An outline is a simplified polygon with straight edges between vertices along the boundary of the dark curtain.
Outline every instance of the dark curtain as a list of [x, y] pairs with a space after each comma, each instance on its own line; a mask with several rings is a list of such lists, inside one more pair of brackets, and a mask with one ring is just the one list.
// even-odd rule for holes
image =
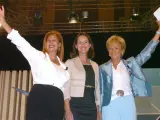
[[[97, 62], [99, 65], [109, 60], [108, 51], [107, 53], [106, 48], [105, 44], [107, 39], [108, 38], [112, 35], [119, 35], [123, 37], [126, 41], [127, 47], [126, 51], [124, 55], [124, 58], [127, 58], [132, 56], [136, 56], [145, 46], [152, 38], [153, 37], [155, 32], [124, 32], [120, 33], [94, 33], [90, 34], [91, 37], [93, 41], [95, 50], [95, 57], [93, 60]], [[16, 46], [11, 43], [10, 40], [7, 40], [6, 36], [0, 36], [0, 69], [3, 70], [29, 70], [30, 68], [29, 64], [28, 63], [23, 56], [16, 48]], [[65, 51], [64, 61], [70, 58], [69, 55], [72, 50], [72, 43], [76, 36], [76, 34], [63, 34], [64, 41]], [[152, 57], [147, 63], [143, 65], [143, 68], [160, 68], [160, 62], [159, 64], [160, 58], [160, 47], [158, 46], [155, 52], [152, 56]], [[29, 43], [37, 49], [40, 50], [42, 50], [42, 44], [44, 35], [27, 35], [29, 36], [24, 36]]]

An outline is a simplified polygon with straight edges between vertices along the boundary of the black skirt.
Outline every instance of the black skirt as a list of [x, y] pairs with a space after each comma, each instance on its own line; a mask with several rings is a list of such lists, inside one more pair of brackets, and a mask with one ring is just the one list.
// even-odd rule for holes
[[26, 113], [26, 120], [63, 120], [64, 114], [64, 99], [62, 91], [58, 88], [50, 85], [47, 85], [35, 84], [32, 88], [28, 97]]
[[95, 102], [94, 93], [94, 89], [90, 88], [85, 88], [84, 97], [71, 97], [70, 104], [71, 109], [74, 119], [75, 120], [96, 120], [97, 118], [97, 110]]

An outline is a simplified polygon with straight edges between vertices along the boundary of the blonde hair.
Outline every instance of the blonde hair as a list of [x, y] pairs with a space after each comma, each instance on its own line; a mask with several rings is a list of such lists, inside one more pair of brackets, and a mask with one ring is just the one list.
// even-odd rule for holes
[[107, 49], [115, 43], [118, 44], [116, 43], [120, 44], [122, 51], [122, 55], [124, 55], [126, 49], [126, 45], [125, 40], [120, 36], [114, 35], [110, 37], [106, 42], [106, 47]]
[[46, 34], [43, 40], [43, 51], [42, 49], [43, 53], [47, 53], [46, 52], [48, 53], [48, 51], [46, 47], [47, 47], [46, 44], [47, 40], [50, 35], [52, 35], [56, 36], [58, 40], [61, 44], [60, 49], [58, 49], [57, 54], [57, 56], [61, 59], [59, 60], [63, 61], [64, 53], [64, 49], [63, 38], [60, 32], [53, 30], [54, 31], [50, 31], [47, 33]]

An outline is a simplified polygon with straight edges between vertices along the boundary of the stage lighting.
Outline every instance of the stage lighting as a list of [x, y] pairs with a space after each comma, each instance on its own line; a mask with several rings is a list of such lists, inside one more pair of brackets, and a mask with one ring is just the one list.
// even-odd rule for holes
[[137, 12], [135, 8], [133, 8], [132, 11], [132, 16], [130, 18], [131, 21], [140, 21], [141, 19], [141, 17], [137, 9]]
[[88, 20], [88, 11], [82, 11], [82, 15], [81, 22], [87, 22]]
[[69, 14], [68, 19], [70, 24], [71, 22], [73, 24], [74, 23], [78, 23], [79, 22], [79, 18], [78, 14], [74, 11], [72, 10]]
[[40, 11], [36, 11], [35, 13], [34, 20], [34, 25], [41, 25], [43, 22], [43, 18]]

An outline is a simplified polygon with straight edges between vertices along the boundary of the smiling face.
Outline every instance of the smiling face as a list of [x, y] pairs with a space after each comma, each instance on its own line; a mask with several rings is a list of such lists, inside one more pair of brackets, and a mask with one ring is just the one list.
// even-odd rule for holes
[[58, 39], [55, 35], [50, 35], [47, 37], [46, 44], [46, 48], [49, 54], [49, 52], [56, 52], [57, 54], [58, 49], [59, 49], [61, 44]]
[[63, 61], [64, 53], [63, 38], [60, 32], [54, 30], [52, 31], [47, 32], [45, 36], [44, 35], [43, 44], [43, 48], [42, 50], [44, 54], [47, 53], [53, 52], [51, 53], [55, 52], [55, 54], [59, 57], [61, 61]]
[[122, 49], [120, 44], [118, 43], [112, 43], [108, 48], [109, 56], [110, 56], [112, 60], [117, 60], [121, 59], [122, 53]]
[[79, 33], [78, 33], [73, 43], [72, 48], [72, 53], [71, 51], [70, 57], [73, 58], [79, 56], [81, 54], [85, 55], [84, 54], [89, 58], [92, 59], [94, 56], [94, 46], [90, 36], [85, 32], [81, 32]]
[[88, 38], [86, 36], [82, 35], [78, 37], [76, 46], [75, 46], [78, 51], [79, 55], [87, 55], [89, 50], [91, 46], [91, 44], [89, 42]]
[[126, 48], [126, 45], [125, 40], [120, 36], [115, 35], [111, 36], [106, 42], [106, 45], [109, 55], [110, 56], [112, 60], [120, 60], [124, 53]]

